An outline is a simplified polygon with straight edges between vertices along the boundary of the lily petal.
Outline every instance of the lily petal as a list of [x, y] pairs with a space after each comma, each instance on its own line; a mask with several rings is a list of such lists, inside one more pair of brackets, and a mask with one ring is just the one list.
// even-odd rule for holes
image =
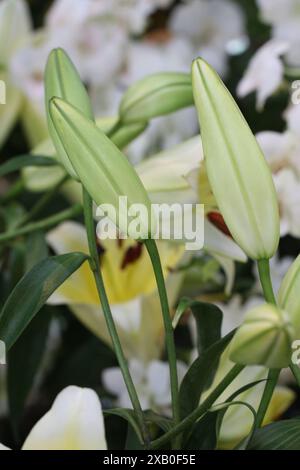
[[36, 424], [28, 436], [23, 446], [23, 450], [103, 450], [107, 449], [101, 405], [98, 396], [92, 389], [69, 386], [59, 393], [53, 404], [52, 408]]

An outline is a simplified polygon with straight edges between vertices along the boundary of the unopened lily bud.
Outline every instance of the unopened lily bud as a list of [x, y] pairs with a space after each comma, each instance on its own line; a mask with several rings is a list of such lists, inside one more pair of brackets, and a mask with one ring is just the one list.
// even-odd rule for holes
[[143, 121], [147, 121], [152, 118], [168, 114], [193, 104], [193, 96], [191, 82], [191, 78], [189, 74], [169, 72], [165, 72], [148, 76], [138, 81], [128, 88], [121, 102], [120, 109], [120, 116], [123, 123], [130, 123]]
[[[154, 223], [151, 219], [151, 204], [147, 194], [137, 174], [125, 156], [116, 146], [96, 125], [92, 120], [88, 119], [75, 108], [68, 103], [60, 99], [55, 98], [50, 101], [50, 114], [55, 129], [70, 161], [84, 186], [98, 206], [105, 204], [105, 208], [109, 210], [108, 204], [112, 210], [107, 215], [119, 229], [133, 238], [148, 239], [151, 235], [151, 229], [155, 231]], [[128, 222], [128, 210], [134, 205], [138, 209], [134, 218], [138, 227], [139, 236], [135, 238], [132, 226]], [[126, 207], [120, 207], [124, 200], [121, 196], [126, 197]]]
[[299, 338], [300, 332], [300, 265], [300, 254], [292, 264], [286, 274], [283, 280], [279, 290], [278, 297], [278, 302], [281, 308], [285, 309], [288, 313], [291, 321], [295, 329], [296, 338]]
[[276, 194], [271, 174], [263, 154], [255, 138], [233, 98], [215, 71], [203, 59], [196, 59], [192, 67], [192, 78], [195, 103], [199, 118], [208, 178], [219, 208], [232, 236], [249, 257], [255, 259], [271, 258], [277, 249], [279, 240], [279, 212]]
[[54, 49], [50, 54], [47, 62], [45, 74], [45, 96], [46, 110], [49, 133], [55, 146], [58, 159], [72, 178], [79, 179], [59, 139], [51, 121], [49, 113], [49, 102], [54, 97], [62, 98], [71, 104], [83, 113], [88, 118], [93, 119], [93, 114], [89, 97], [86, 90], [74, 65], [66, 53], [61, 49]]
[[294, 329], [290, 321], [288, 313], [270, 304], [265, 304], [252, 309], [247, 313], [242, 324], [238, 329], [230, 345], [230, 359], [234, 362], [245, 365], [263, 365], [269, 368], [282, 368], [288, 366], [291, 358], [291, 345], [294, 338]]

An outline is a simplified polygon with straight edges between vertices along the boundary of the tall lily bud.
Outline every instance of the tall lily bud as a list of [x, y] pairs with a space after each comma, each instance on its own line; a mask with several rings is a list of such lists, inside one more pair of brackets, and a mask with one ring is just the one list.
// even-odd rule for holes
[[[111, 210], [108, 215], [121, 231], [135, 238], [128, 224], [128, 209], [138, 203], [143, 210], [137, 212], [135, 219], [139, 228], [139, 238], [146, 239], [151, 236], [151, 227], [155, 232], [155, 228], [151, 222], [151, 204], [147, 194], [136, 172], [127, 159], [115, 145], [96, 125], [92, 120], [88, 119], [74, 107], [61, 99], [55, 98], [50, 101], [50, 113], [53, 124], [67, 155], [82, 183], [98, 206], [105, 204], [108, 211], [110, 204]], [[119, 205], [123, 203], [119, 196], [127, 196], [126, 207], [119, 211]]]
[[269, 258], [273, 256], [277, 248], [279, 240], [279, 213], [276, 194], [271, 173], [260, 148], [248, 125], [233, 98], [215, 71], [203, 59], [197, 59], [192, 65], [192, 77], [194, 97], [201, 127], [201, 133], [208, 176], [213, 192], [221, 212], [230, 231], [235, 240], [250, 258], [256, 259]]
[[299, 338], [300, 332], [300, 294], [299, 296], [300, 288], [300, 254], [293, 263], [287, 272], [283, 280], [279, 290], [278, 298], [278, 302], [281, 308], [285, 309], [288, 313], [296, 332], [296, 337]]
[[288, 366], [291, 358], [291, 345], [296, 333], [290, 321], [289, 315], [284, 311], [270, 304], [264, 304], [250, 310], [246, 315], [243, 323], [237, 331], [230, 345], [230, 359], [234, 362], [245, 365], [263, 365], [269, 368], [282, 368]]
[[54, 97], [62, 98], [78, 109], [88, 118], [93, 119], [93, 114], [89, 97], [86, 90], [74, 65], [66, 53], [61, 49], [54, 49], [50, 54], [47, 62], [45, 74], [45, 93], [46, 109], [49, 132], [55, 146], [58, 158], [72, 178], [79, 179], [59, 139], [49, 115], [49, 102]]
[[140, 80], [129, 87], [121, 102], [120, 109], [120, 116], [123, 123], [130, 123], [143, 121], [147, 121], [152, 118], [168, 114], [193, 104], [193, 97], [190, 74], [166, 72], [148, 76]]

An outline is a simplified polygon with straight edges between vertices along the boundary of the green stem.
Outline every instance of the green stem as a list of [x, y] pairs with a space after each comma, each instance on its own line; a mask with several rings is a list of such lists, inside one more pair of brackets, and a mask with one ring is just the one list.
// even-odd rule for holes
[[242, 370], [243, 370], [244, 366], [236, 364], [228, 373], [212, 392], [206, 399], [204, 402], [176, 426], [169, 431], [161, 437], [157, 439], [151, 443], [151, 449], [156, 449], [161, 447], [167, 443], [173, 438], [179, 434], [184, 432], [185, 430], [190, 429], [193, 424], [207, 412], [219, 397], [226, 389]]
[[0, 236], [0, 243], [3, 243], [9, 241], [18, 237], [23, 236], [35, 231], [48, 229], [66, 220], [79, 216], [82, 212], [82, 206], [79, 204], [75, 204], [74, 206], [57, 214], [33, 223], [29, 224], [22, 228], [6, 232]]
[[255, 424], [256, 429], [262, 426], [264, 418], [272, 398], [275, 387], [276, 387], [280, 372], [280, 369], [269, 369], [268, 375], [266, 383], [260, 404], [257, 412]]
[[111, 139], [115, 133], [117, 133], [122, 126], [120, 119], [119, 118], [116, 122], [109, 130], [105, 135]]
[[257, 261], [260, 280], [264, 295], [266, 301], [269, 303], [276, 305], [276, 301], [273, 289], [270, 275], [270, 271], [269, 260], [267, 259], [262, 259]]
[[48, 204], [57, 194], [59, 190], [69, 178], [69, 175], [65, 175], [56, 185], [43, 195], [40, 199], [31, 209], [20, 221], [18, 225], [19, 226], [21, 226], [27, 223], [31, 220], [35, 218]]
[[159, 255], [155, 240], [150, 239], [144, 241], [152, 263], [158, 289], [162, 311], [166, 338], [166, 346], [168, 355], [170, 374], [170, 378], [172, 402], [173, 418], [175, 425], [179, 423], [180, 421], [179, 393], [177, 369], [176, 352], [174, 338], [174, 333], [169, 308], [167, 295], [164, 278]]
[[93, 272], [100, 300], [108, 329], [116, 355], [128, 392], [133, 408], [136, 413], [142, 433], [144, 441], [146, 445], [150, 442], [150, 438], [144, 418], [144, 416], [135, 387], [131, 377], [127, 362], [123, 351], [117, 331], [111, 311], [104, 284], [99, 263], [99, 256], [97, 248], [97, 242], [93, 216], [93, 203], [91, 198], [87, 191], [83, 188], [83, 200], [85, 224], [87, 232], [88, 242], [91, 259], [91, 268]]
[[[258, 428], [262, 426], [264, 418], [272, 398], [275, 388], [277, 384], [280, 372], [280, 369], [270, 369], [268, 373], [268, 377], [266, 383], [256, 417], [255, 428]], [[258, 261], [258, 267], [261, 284], [263, 290], [264, 296], [266, 301], [272, 304], [276, 305], [276, 301], [271, 281], [269, 261], [268, 259], [262, 259]]]

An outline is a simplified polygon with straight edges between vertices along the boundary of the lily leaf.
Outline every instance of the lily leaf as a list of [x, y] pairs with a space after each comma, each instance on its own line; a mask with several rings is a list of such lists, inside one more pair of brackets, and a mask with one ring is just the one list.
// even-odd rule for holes
[[9, 350], [42, 307], [53, 292], [74, 272], [88, 259], [87, 255], [76, 252], [47, 258], [43, 260], [22, 277], [8, 298], [4, 306], [0, 315], [0, 338], [6, 345], [7, 350]]
[[184, 418], [194, 410], [199, 404], [202, 393], [208, 388], [212, 381], [218, 366], [220, 358], [226, 347], [232, 339], [235, 331], [234, 330], [204, 351], [203, 354], [194, 361], [187, 372], [182, 382], [180, 389], [180, 403], [181, 417]]

